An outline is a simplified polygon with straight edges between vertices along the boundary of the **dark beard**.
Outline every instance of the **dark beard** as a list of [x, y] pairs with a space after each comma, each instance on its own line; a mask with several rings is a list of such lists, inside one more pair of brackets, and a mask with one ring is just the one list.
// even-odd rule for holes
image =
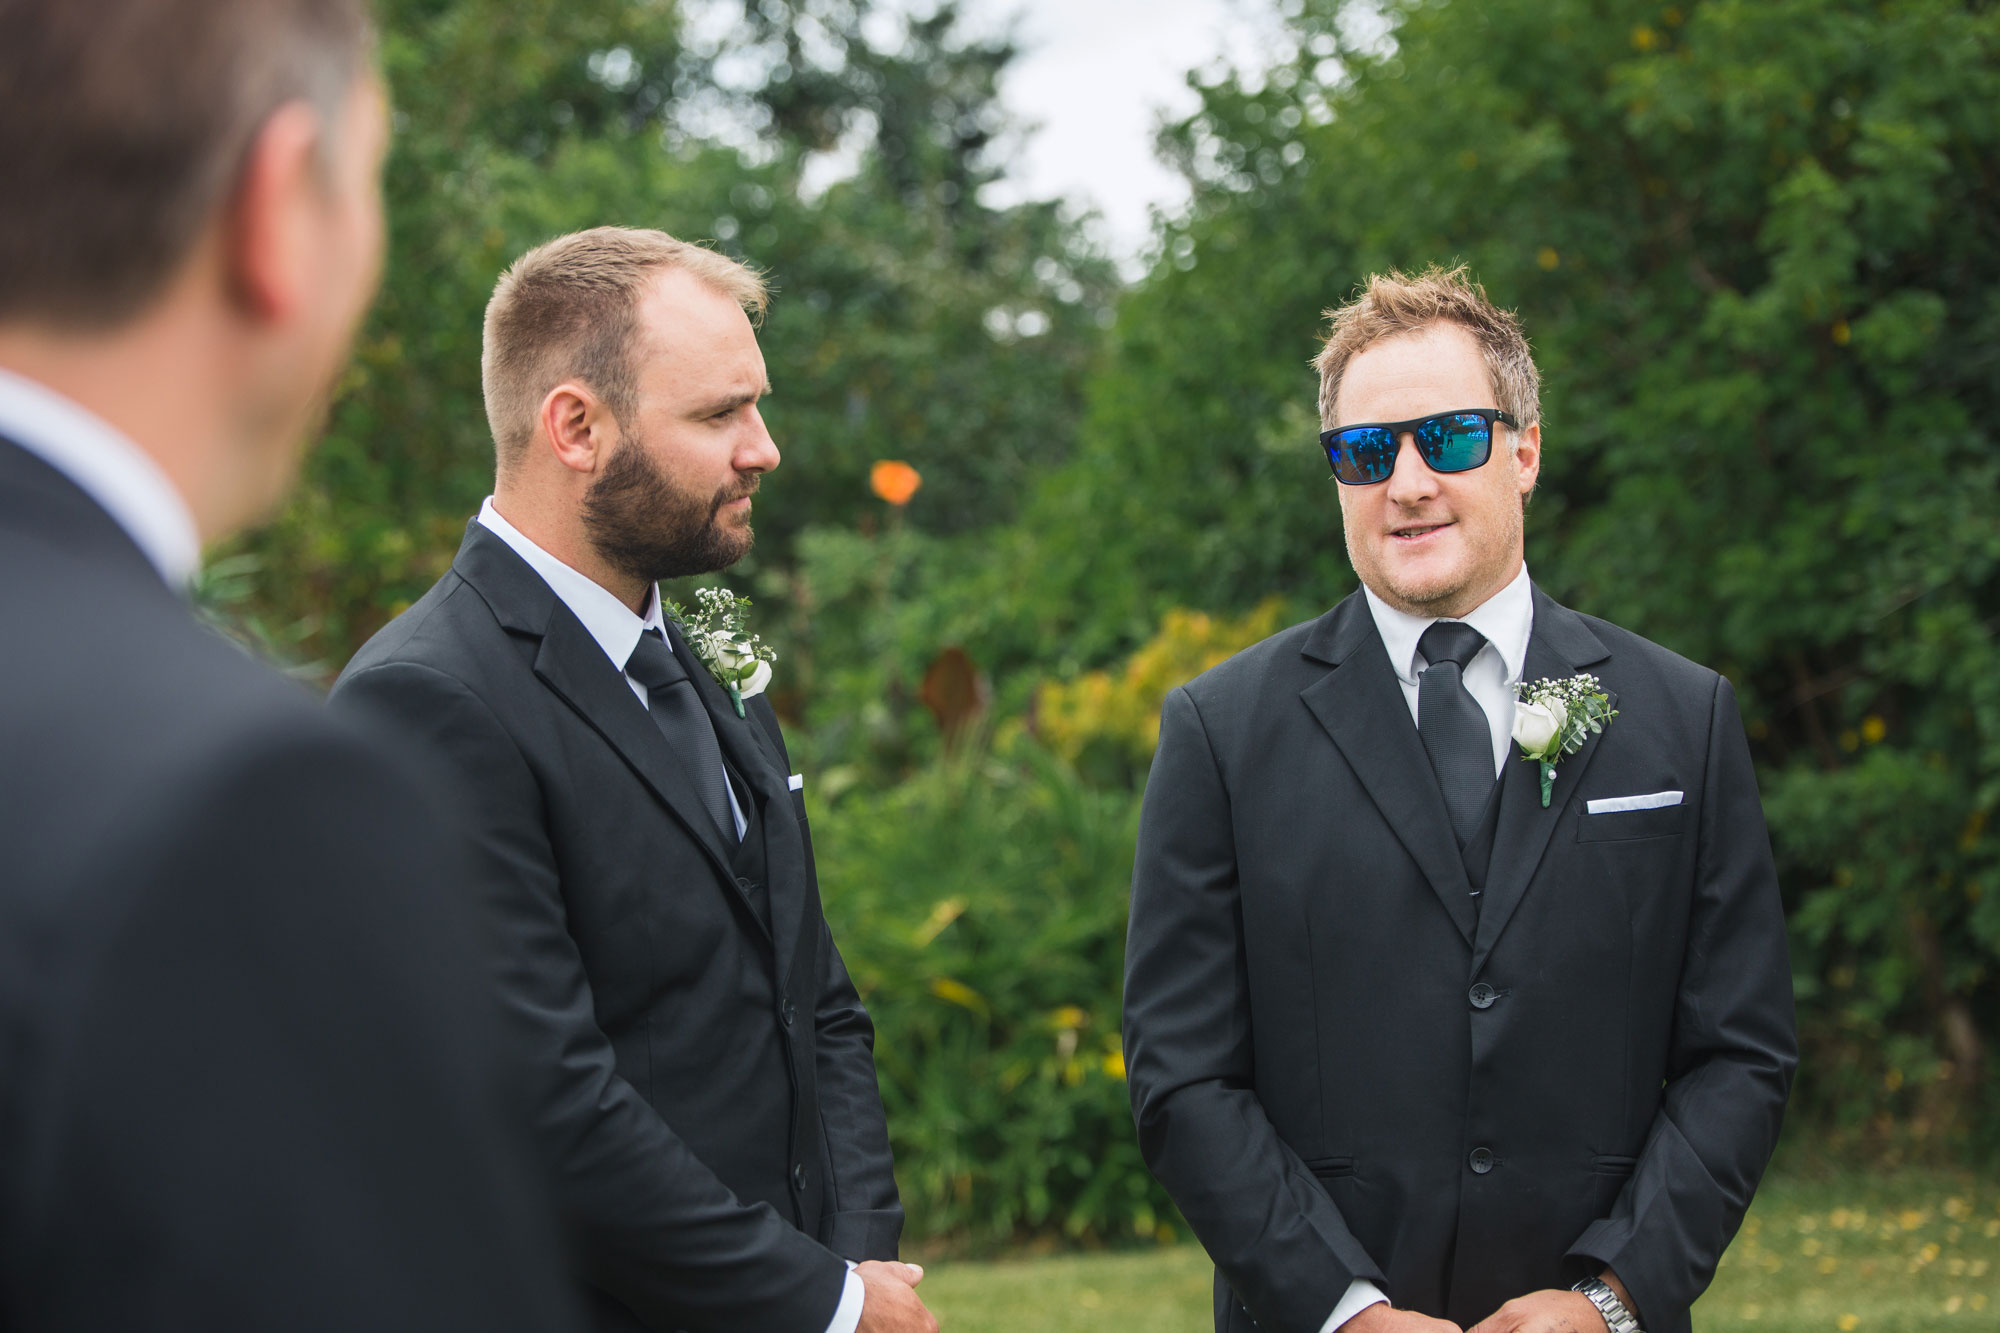
[[749, 551], [754, 538], [748, 523], [725, 526], [717, 521], [722, 505], [756, 492], [761, 479], [756, 473], [710, 497], [695, 496], [675, 486], [635, 439], [621, 440], [602, 473], [585, 492], [582, 515], [586, 535], [601, 558], [620, 572], [647, 583], [726, 569]]

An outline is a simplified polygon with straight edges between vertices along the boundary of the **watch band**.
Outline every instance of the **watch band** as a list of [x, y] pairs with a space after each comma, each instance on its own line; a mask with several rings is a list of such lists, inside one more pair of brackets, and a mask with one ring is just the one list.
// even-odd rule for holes
[[1589, 1299], [1604, 1319], [1610, 1333], [1643, 1333], [1635, 1317], [1612, 1289], [1599, 1278], [1591, 1277], [1578, 1282], [1572, 1289]]

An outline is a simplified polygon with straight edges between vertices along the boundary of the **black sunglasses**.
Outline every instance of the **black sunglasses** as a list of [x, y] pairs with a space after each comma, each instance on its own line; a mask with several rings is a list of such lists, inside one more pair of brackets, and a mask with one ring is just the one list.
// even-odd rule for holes
[[1483, 466], [1490, 458], [1494, 421], [1519, 430], [1519, 423], [1510, 413], [1495, 409], [1463, 409], [1400, 422], [1358, 424], [1322, 431], [1320, 437], [1336, 480], [1345, 485], [1371, 485], [1387, 480], [1393, 472], [1402, 434], [1412, 434], [1425, 465], [1439, 473], [1465, 472]]

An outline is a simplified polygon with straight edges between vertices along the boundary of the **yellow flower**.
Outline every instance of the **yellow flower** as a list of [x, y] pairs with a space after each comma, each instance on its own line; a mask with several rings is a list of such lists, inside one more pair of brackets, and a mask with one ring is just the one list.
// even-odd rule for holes
[[1087, 1016], [1079, 1006], [1067, 1005], [1059, 1008], [1051, 1013], [1049, 1020], [1052, 1027], [1059, 1029], [1076, 1029], [1084, 1024]]
[[1126, 1064], [1122, 1052], [1114, 1051], [1106, 1054], [1101, 1061], [1103, 1071], [1107, 1076], [1123, 1081], [1127, 1076]]
[[974, 990], [963, 983], [951, 978], [940, 977], [932, 980], [930, 984], [931, 993], [938, 998], [980, 1014], [988, 1012], [987, 1002]]
[[1836, 1321], [1837, 1327], [1844, 1333], [1850, 1333], [1859, 1325], [1859, 1319], [1857, 1315], [1852, 1313], [1845, 1313]]
[[964, 899], [954, 897], [940, 901], [921, 925], [914, 932], [915, 943], [920, 947], [927, 947], [946, 928], [965, 911]]

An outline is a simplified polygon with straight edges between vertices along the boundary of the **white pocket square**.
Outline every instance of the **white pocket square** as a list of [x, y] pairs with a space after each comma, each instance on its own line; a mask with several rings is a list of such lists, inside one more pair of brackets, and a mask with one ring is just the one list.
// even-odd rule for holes
[[1593, 799], [1587, 802], [1587, 814], [1593, 814], [1638, 811], [1680, 805], [1684, 798], [1684, 792], [1677, 790], [1621, 797]]
[[[802, 790], [804, 783], [804, 779], [802, 774], [793, 774], [788, 776], [788, 791], [797, 791]], [[1675, 793], [1676, 799], [1678, 799], [1678, 793]]]

